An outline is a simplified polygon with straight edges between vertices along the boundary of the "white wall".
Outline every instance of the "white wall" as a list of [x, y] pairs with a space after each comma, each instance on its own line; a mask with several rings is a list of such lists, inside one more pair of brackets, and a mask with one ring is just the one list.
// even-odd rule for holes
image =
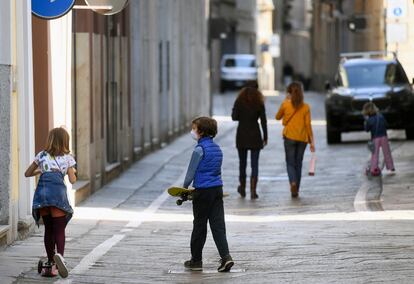
[[[52, 95], [52, 101], [53, 109], [52, 114], [53, 123], [52, 127], [59, 127], [63, 126], [68, 132], [69, 134], [73, 133], [72, 124], [72, 48], [72, 12], [68, 12], [65, 16], [52, 20], [48, 21], [49, 31], [49, 47], [50, 65], [49, 84]], [[72, 188], [72, 183], [66, 182], [68, 193]], [[69, 199], [73, 196], [69, 195]]]
[[[390, 51], [396, 51], [398, 54], [398, 59], [402, 64], [411, 83], [414, 76], [414, 3], [410, 0], [406, 0], [406, 17], [401, 19], [398, 23], [405, 25], [407, 29], [406, 41], [398, 43], [399, 44], [393, 43], [388, 43], [387, 50]], [[392, 22], [391, 19], [387, 19], [388, 24]], [[385, 5], [387, 5], [388, 0], [385, 0]]]
[[50, 39], [49, 43], [50, 57], [50, 84], [52, 92], [53, 110], [53, 127], [65, 126], [70, 133], [71, 129], [72, 117], [71, 100], [72, 96], [71, 85], [72, 87], [71, 78], [72, 50], [72, 11], [60, 18], [49, 21], [49, 33]]
[[0, 133], [2, 140], [0, 144], [0, 155], [3, 166], [0, 187], [0, 206], [7, 208], [4, 204], [8, 204], [8, 214], [6, 222], [4, 209], [0, 214], [2, 225], [9, 225], [9, 229], [6, 242], [10, 243], [18, 238], [18, 233], [26, 233], [19, 229], [27, 229], [33, 222], [31, 215], [31, 200], [34, 189], [34, 180], [24, 178], [24, 170], [34, 159], [34, 131], [33, 126], [34, 116], [33, 99], [31, 17], [31, 1], [0, 1], [0, 104], [1, 108], [0, 125]]
[[16, 33], [15, 64], [17, 65], [16, 72], [16, 84], [18, 103], [18, 139], [19, 155], [18, 159], [19, 169], [19, 181], [17, 189], [12, 189], [18, 191], [19, 220], [27, 222], [31, 222], [31, 206], [34, 187], [34, 178], [28, 179], [24, 177], [24, 172], [27, 166], [33, 161], [34, 155], [34, 114], [33, 91], [33, 71], [32, 48], [32, 24], [31, 1], [16, 1]]

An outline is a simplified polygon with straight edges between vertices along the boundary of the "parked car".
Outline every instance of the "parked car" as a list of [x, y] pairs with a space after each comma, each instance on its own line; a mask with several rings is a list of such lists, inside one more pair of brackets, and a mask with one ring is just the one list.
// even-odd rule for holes
[[256, 57], [250, 54], [227, 54], [223, 56], [221, 62], [221, 74], [220, 91], [223, 92], [229, 88], [242, 87], [246, 82], [251, 81], [257, 80], [257, 76]]
[[361, 53], [346, 53], [342, 54], [337, 73], [335, 77], [335, 84], [332, 88], [329, 82], [326, 86], [327, 92], [325, 103], [327, 129], [327, 142], [330, 144], [341, 142], [341, 132], [359, 131], [364, 129], [363, 125], [364, 119], [361, 112], [364, 104], [370, 101], [374, 102], [386, 119], [388, 124], [388, 129], [405, 129], [407, 139], [414, 139], [414, 91], [401, 64], [393, 52], [392, 57], [383, 52], [363, 52]]

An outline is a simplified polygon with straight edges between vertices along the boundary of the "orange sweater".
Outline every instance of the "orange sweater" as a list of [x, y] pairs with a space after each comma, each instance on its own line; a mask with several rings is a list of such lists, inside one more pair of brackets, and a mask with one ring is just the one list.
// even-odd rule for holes
[[296, 112], [290, 100], [291, 99], [285, 99], [282, 103], [276, 115], [276, 119], [279, 120], [283, 118], [282, 123], [284, 127], [283, 136], [289, 139], [303, 142], [310, 143], [313, 139], [313, 133], [311, 125], [311, 116], [310, 109], [309, 105], [304, 103]]

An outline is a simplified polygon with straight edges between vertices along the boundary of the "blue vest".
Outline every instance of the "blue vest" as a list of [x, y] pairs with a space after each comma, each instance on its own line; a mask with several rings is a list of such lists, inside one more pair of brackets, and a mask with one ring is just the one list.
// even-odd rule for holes
[[203, 137], [198, 140], [198, 145], [196, 146], [201, 146], [203, 150], [203, 157], [198, 166], [196, 170], [193, 185], [196, 189], [203, 188], [209, 188], [213, 187], [222, 186], [223, 184], [221, 177], [221, 168], [222, 164], [223, 156], [222, 152], [219, 146], [215, 143], [211, 137]]

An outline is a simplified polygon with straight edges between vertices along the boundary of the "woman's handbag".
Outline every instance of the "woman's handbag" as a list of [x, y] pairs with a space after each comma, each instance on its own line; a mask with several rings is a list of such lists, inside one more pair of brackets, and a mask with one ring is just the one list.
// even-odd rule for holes
[[313, 153], [312, 152], [311, 161], [310, 159], [309, 174], [310, 176], [314, 176], [315, 175], [316, 159], [316, 155]]

